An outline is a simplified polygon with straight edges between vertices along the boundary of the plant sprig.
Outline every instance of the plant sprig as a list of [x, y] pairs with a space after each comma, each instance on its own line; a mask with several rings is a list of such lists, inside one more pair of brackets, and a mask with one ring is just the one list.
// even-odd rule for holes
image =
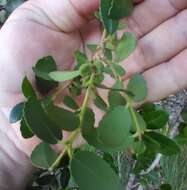
[[[75, 52], [74, 56], [76, 63], [73, 71], [57, 71], [57, 67], [54, 59], [50, 56], [40, 59], [32, 69], [35, 74], [37, 90], [44, 96], [40, 98], [33, 88], [27, 77], [24, 78], [22, 85], [22, 91], [26, 100], [20, 103], [13, 108], [10, 117], [10, 122], [14, 123], [21, 120], [20, 127], [23, 138], [29, 138], [36, 136], [42, 141], [33, 151], [31, 155], [31, 160], [34, 166], [48, 172], [46, 177], [54, 177], [54, 181], [46, 184], [56, 189], [70, 189], [68, 185], [71, 175], [75, 181], [75, 186], [83, 190], [106, 190], [122, 190], [123, 188], [112, 164], [97, 156], [95, 152], [91, 151], [84, 151], [82, 147], [78, 149], [74, 148], [73, 145], [79, 135], [89, 144], [89, 146], [103, 151], [108, 154], [120, 151], [128, 151], [136, 161], [134, 169], [134, 174], [139, 174], [150, 165], [158, 153], [169, 156], [180, 152], [179, 143], [171, 139], [161, 132], [166, 127], [169, 117], [167, 113], [153, 104], [146, 104], [141, 109], [137, 110], [133, 107], [134, 103], [142, 102], [146, 99], [147, 93], [147, 86], [143, 76], [137, 73], [131, 77], [126, 88], [123, 83], [123, 79], [125, 71], [121, 63], [132, 54], [136, 46], [136, 40], [133, 34], [126, 32], [120, 37], [117, 33], [120, 25], [120, 20], [127, 16], [132, 12], [133, 4], [131, 0], [100, 0], [99, 14], [97, 15], [103, 27], [103, 34], [99, 44], [88, 44], [88, 48], [93, 55], [89, 60], [85, 53], [78, 51]], [[96, 126], [94, 110], [89, 106], [92, 101], [104, 114], [96, 128]], [[104, 79], [106, 75], [114, 80], [114, 85], [109, 87], [104, 84]], [[58, 144], [62, 146], [62, 150], [59, 155], [51, 148], [51, 144]], [[108, 92], [108, 100], [104, 100], [99, 94], [100, 87]], [[55, 100], [61, 96], [63, 106], [59, 106], [55, 105]], [[68, 139], [63, 139], [62, 130], [70, 132]], [[82, 103], [77, 104], [75, 99], [82, 94], [83, 99]], [[56, 180], [60, 170], [65, 171], [62, 178]], [[68, 94], [63, 98], [61, 94], [63, 90], [68, 90]], [[62, 162], [67, 156], [70, 161], [64, 165]], [[182, 138], [180, 134], [176, 139]], [[38, 183], [39, 187], [43, 185]]]

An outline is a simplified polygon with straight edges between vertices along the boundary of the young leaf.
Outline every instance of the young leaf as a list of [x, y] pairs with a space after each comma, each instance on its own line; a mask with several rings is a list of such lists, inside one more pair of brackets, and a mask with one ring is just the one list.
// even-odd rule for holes
[[21, 120], [24, 106], [24, 102], [22, 102], [14, 106], [12, 110], [11, 111], [9, 118], [9, 122], [11, 123], [15, 123]]
[[92, 68], [90, 64], [88, 63], [84, 63], [86, 64], [81, 65], [79, 69], [80, 73], [81, 76], [84, 77], [89, 76], [91, 74], [92, 70]]
[[25, 77], [23, 80], [22, 85], [22, 91], [23, 95], [27, 98], [31, 96], [37, 97], [36, 96], [36, 94], [30, 82], [26, 76]]
[[88, 44], [87, 47], [92, 53], [95, 53], [97, 49], [97, 46], [99, 45], [93, 44]]
[[80, 71], [57, 71], [55, 72], [51, 72], [49, 75], [52, 79], [58, 82], [62, 82], [73, 79], [79, 76], [80, 76]]
[[162, 110], [154, 110], [156, 111], [152, 111], [144, 112], [143, 117], [147, 125], [147, 128], [150, 129], [159, 129], [164, 127], [167, 123], [169, 119], [169, 114], [166, 112]]
[[122, 66], [116, 64], [112, 64], [112, 68], [114, 69], [118, 76], [124, 76], [125, 75], [125, 71]]
[[112, 88], [109, 92], [108, 97], [108, 101], [111, 107], [113, 107], [121, 105], [126, 105], [126, 101], [123, 96], [122, 96], [118, 90], [118, 89], [122, 89], [123, 88], [123, 84], [119, 81], [116, 81], [116, 82]]
[[115, 53], [116, 53], [116, 61], [119, 62], [123, 61], [125, 59], [135, 50], [136, 46], [136, 40], [134, 36], [130, 33], [126, 32], [119, 41], [117, 45]]
[[79, 120], [78, 116], [75, 115], [75, 113], [71, 112], [60, 107], [55, 106], [53, 105], [49, 105], [49, 106], [45, 108], [47, 113], [48, 113], [49, 118], [54, 122], [59, 129], [69, 131], [73, 131], [79, 127]]
[[[71, 172], [76, 182], [79, 186], [81, 190], [88, 190], [88, 186], [90, 190], [122, 190], [123, 188], [117, 175], [107, 163], [102, 159], [94, 154], [90, 152], [83, 151], [81, 152], [76, 153], [72, 160], [71, 165]], [[81, 170], [81, 174], [80, 176], [80, 172]]]
[[120, 147], [123, 149], [124, 149], [128, 148], [130, 143], [132, 143], [132, 140], [130, 134], [131, 118], [130, 114], [128, 110], [125, 106], [117, 106], [105, 114], [101, 121], [100, 120], [99, 126], [97, 129], [98, 138], [99, 140], [102, 144], [115, 149], [116, 147]]
[[77, 51], [74, 53], [74, 57], [77, 64], [75, 67], [75, 69], [79, 69], [79, 67], [87, 62], [88, 60], [85, 54], [79, 51]]
[[112, 52], [113, 51], [107, 48], [105, 48], [104, 51], [104, 55], [107, 59], [112, 61], [113, 57]]
[[127, 90], [133, 94], [133, 95], [132, 99], [137, 102], [142, 101], [146, 98], [147, 94], [147, 86], [146, 82], [142, 76], [138, 74], [134, 74], [130, 80], [127, 87]]
[[107, 32], [107, 33], [112, 34], [118, 29], [118, 21], [110, 19], [108, 16], [108, 13], [111, 6], [111, 1], [109, 0], [100, 0], [100, 15], [103, 25]]
[[24, 118], [22, 118], [20, 128], [21, 133], [22, 137], [26, 139], [29, 138], [33, 137], [35, 135], [33, 133], [26, 122]]
[[52, 144], [56, 144], [62, 137], [62, 133], [60, 129], [58, 128], [54, 122], [52, 122], [44, 110], [40, 103], [36, 98], [32, 97], [31, 96], [25, 104], [24, 111], [24, 117], [27, 124], [34, 134], [42, 140], [48, 143]]
[[50, 82], [51, 78], [49, 77], [49, 73], [53, 71], [56, 71], [57, 69], [57, 67], [54, 59], [50, 56], [46, 57], [45, 57], [39, 60], [35, 66], [34, 65], [33, 70], [36, 76], [40, 78], [45, 80], [49, 80]]
[[160, 144], [160, 148], [159, 148], [158, 152], [164, 155], [169, 156], [176, 154], [180, 152], [180, 147], [171, 139], [159, 133], [153, 132], [148, 132], [144, 134], [148, 136]]
[[144, 153], [146, 149], [145, 144], [141, 141], [136, 141], [138, 142], [133, 142], [132, 146], [133, 150], [134, 151], [136, 155], [140, 155]]
[[54, 163], [58, 156], [49, 145], [50, 144], [44, 143], [43, 142], [36, 146], [36, 147], [33, 151], [31, 155], [31, 160], [33, 165], [39, 168], [43, 169], [47, 169]]
[[79, 107], [72, 97], [68, 96], [65, 96], [63, 99], [63, 103], [68, 107], [74, 110], [79, 109]]
[[98, 95], [96, 95], [94, 100], [94, 104], [100, 109], [103, 111], [105, 111], [109, 108], [108, 107], [105, 101]]
[[110, 10], [109, 11], [109, 16], [110, 18], [118, 20], [128, 16], [130, 15], [133, 9], [133, 1], [131, 0], [112, 0], [111, 6], [112, 6]]

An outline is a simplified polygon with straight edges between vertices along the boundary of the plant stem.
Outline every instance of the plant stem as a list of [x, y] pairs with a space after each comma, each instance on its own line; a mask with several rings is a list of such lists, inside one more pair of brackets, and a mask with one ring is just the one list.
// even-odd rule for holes
[[138, 121], [137, 116], [132, 104], [132, 100], [128, 97], [129, 96], [125, 94], [125, 98], [127, 102], [127, 106], [129, 109], [131, 115], [134, 121], [136, 129], [136, 132], [133, 136], [134, 138], [139, 137], [137, 138], [141, 139], [142, 131]]
[[[56, 160], [49, 169], [49, 171], [53, 171], [56, 167], [57, 168], [61, 160], [66, 153], [72, 152], [72, 144], [73, 142], [79, 134], [81, 130], [83, 123], [84, 117], [86, 110], [90, 95], [92, 90], [94, 78], [95, 75], [93, 73], [90, 78], [89, 85], [87, 89], [85, 97], [81, 108], [80, 117], [80, 124], [78, 129], [73, 132], [72, 133], [69, 137], [65, 142], [63, 141], [61, 141], [58, 143], [62, 144], [62, 142], [65, 146], [63, 150]], [[70, 159], [72, 159], [72, 155], [70, 153]]]
[[[139, 125], [137, 117], [134, 109], [133, 106], [131, 98], [128, 96], [127, 91], [123, 88], [118, 91], [123, 91], [124, 93], [123, 92], [124, 98], [125, 98], [127, 103], [126, 107], [129, 108], [130, 113], [132, 118], [134, 121], [136, 128], [136, 132], [133, 136], [134, 138], [139, 137], [137, 138], [141, 139], [142, 131], [140, 125]], [[113, 70], [111, 66], [111, 68], [114, 76], [118, 76], [117, 75], [117, 74], [114, 69]], [[124, 82], [120, 79], [122, 78], [117, 77], [117, 78], [115, 77], [117, 81], [118, 79], [120, 82]]]
[[67, 149], [67, 148], [66, 146], [56, 160], [51, 166], [48, 170], [51, 172], [57, 167], [58, 167], [59, 164], [61, 160], [66, 153]]
[[80, 114], [80, 123], [79, 128], [82, 128], [83, 121], [86, 110], [88, 104], [89, 98], [91, 94], [94, 80], [95, 76], [95, 74], [92, 74], [90, 78], [89, 85], [87, 89], [86, 93], [82, 106]]
[[[61, 160], [66, 153], [69, 153], [70, 159], [72, 159], [72, 146], [73, 142], [79, 134], [81, 130], [83, 123], [85, 114], [88, 104], [90, 96], [91, 95], [94, 82], [95, 77], [95, 73], [91, 73], [93, 74], [90, 77], [90, 81], [89, 79], [88, 85], [84, 99], [80, 110], [80, 116], [79, 114], [80, 123], [78, 129], [73, 132], [72, 133], [66, 141], [63, 140], [58, 143], [61, 144], [65, 145], [64, 149], [62, 151], [56, 160], [49, 169], [49, 171], [53, 171], [56, 167], [57, 168]], [[101, 40], [100, 44], [98, 46], [98, 50], [95, 55], [94, 54], [93, 60], [98, 58], [97, 57], [102, 53], [103, 48], [103, 44], [105, 40], [106, 36], [106, 31], [104, 30]], [[70, 83], [68, 83], [64, 86], [65, 85], [62, 85], [58, 88], [53, 96], [53, 100], [61, 93], [62, 89], [66, 88], [68, 87]], [[100, 51], [101, 48], [101, 53]]]

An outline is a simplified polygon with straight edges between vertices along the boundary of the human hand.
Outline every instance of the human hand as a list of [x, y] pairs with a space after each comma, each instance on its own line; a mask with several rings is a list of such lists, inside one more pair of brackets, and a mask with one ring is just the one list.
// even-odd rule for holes
[[[0, 35], [0, 58], [1, 82], [0, 87], [1, 91], [0, 98], [0, 106], [10, 108], [23, 99], [20, 89], [21, 82], [25, 74], [34, 82], [34, 78], [31, 71], [32, 66], [40, 58], [51, 54], [55, 59], [60, 69], [69, 69], [73, 63], [72, 55], [75, 50], [82, 49], [84, 44], [97, 42], [100, 38], [100, 31], [98, 23], [92, 20], [88, 23], [90, 13], [98, 8], [99, 0], [79, 0], [65, 1], [59, 0], [54, 3], [52, 0], [30, 0], [15, 11], [1, 30]], [[147, 82], [149, 91], [147, 101], [153, 101], [168, 95], [187, 86], [185, 71], [185, 56], [187, 56], [185, 37], [186, 31], [185, 22], [187, 18], [187, 13], [185, 10], [187, 6], [186, 0], [170, 0], [162, 1], [146, 0], [136, 5], [134, 12], [131, 17], [127, 19], [129, 30], [136, 34], [138, 41], [138, 45], [136, 51], [123, 64], [127, 72], [127, 79], [133, 72], [142, 72]], [[36, 144], [36, 139], [24, 141], [16, 131], [16, 134], [20, 137], [11, 139], [24, 152], [29, 153], [32, 148], [33, 143]], [[23, 142], [17, 143], [18, 139]]]

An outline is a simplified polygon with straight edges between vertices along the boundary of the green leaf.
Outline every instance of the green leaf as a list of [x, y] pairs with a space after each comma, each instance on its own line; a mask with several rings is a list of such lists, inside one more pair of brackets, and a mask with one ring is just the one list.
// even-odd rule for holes
[[46, 142], [51, 144], [55, 144], [60, 140], [62, 139], [62, 133], [60, 129], [58, 128], [54, 122], [52, 122], [48, 116], [38, 100], [36, 98], [32, 97], [31, 96], [25, 104], [24, 113], [24, 117], [29, 127], [37, 137]]
[[70, 179], [71, 175], [70, 174], [70, 169], [67, 167], [66, 167], [62, 169], [60, 174], [59, 175], [59, 181], [61, 185], [62, 189], [61, 190], [67, 189], [65, 188], [68, 186]]
[[93, 134], [95, 129], [94, 127], [95, 121], [95, 116], [93, 111], [91, 110], [93, 109], [87, 108], [85, 113], [84, 116], [82, 127], [82, 134], [84, 138]]
[[187, 123], [184, 123], [182, 121], [178, 127], [179, 133], [180, 134], [187, 138]]
[[144, 142], [147, 148], [148, 149], [149, 149], [156, 152], [160, 149], [160, 145], [157, 141], [145, 134], [144, 134], [143, 138], [143, 142]]
[[137, 174], [138, 174], [143, 170], [147, 169], [151, 164], [154, 160], [156, 156], [156, 153], [153, 151], [149, 149], [147, 149], [143, 154], [139, 155], [134, 169], [134, 173]]
[[162, 110], [156, 110], [154, 111], [149, 111], [144, 113], [143, 116], [144, 119], [147, 125], [147, 128], [150, 129], [160, 129], [166, 126], [167, 123], [169, 119], [169, 114], [166, 112]]
[[80, 76], [80, 71], [57, 71], [55, 72], [51, 72], [49, 75], [52, 79], [59, 82], [63, 82], [69, 80], [71, 80], [79, 76]]
[[103, 111], [105, 111], [109, 108], [108, 107], [105, 101], [98, 95], [96, 95], [94, 100], [94, 104], [100, 109]]
[[[12, 11], [13, 11], [19, 6], [23, 3], [24, 3], [25, 0], [10, 0], [6, 1], [6, 14], [8, 14], [8, 15], [12, 13]], [[1, 1], [0, 0], [1, 4], [3, 4], [3, 1]]]
[[116, 64], [112, 64], [112, 68], [114, 69], [118, 76], [124, 76], [125, 75], [125, 71], [122, 66]]
[[113, 57], [112, 52], [110, 49], [106, 48], [104, 50], [104, 55], [107, 59], [112, 61]]
[[135, 50], [136, 46], [136, 40], [133, 34], [126, 32], [118, 42], [116, 49], [116, 61], [119, 62], [123, 61], [125, 59]]
[[147, 94], [147, 86], [146, 82], [143, 77], [144, 76], [142, 76], [138, 74], [134, 74], [130, 80], [127, 87], [127, 90], [131, 92], [133, 95], [132, 99], [137, 102], [142, 101], [146, 98]]
[[118, 21], [110, 19], [108, 16], [108, 13], [111, 6], [111, 0], [100, 0], [100, 14], [101, 20], [105, 29], [106, 29], [107, 33], [112, 34], [118, 29]]
[[131, 118], [130, 114], [128, 110], [125, 106], [117, 106], [105, 114], [99, 124], [99, 127], [97, 128], [98, 138], [99, 140], [102, 144], [115, 149], [116, 147], [120, 147], [124, 149], [128, 148], [130, 143], [132, 142], [130, 134]]
[[187, 122], [187, 111], [184, 109], [181, 114], [182, 118], [186, 124]]
[[[72, 160], [71, 165], [71, 172], [76, 182], [79, 186], [81, 190], [88, 190], [88, 186], [90, 190], [122, 190], [123, 188], [118, 177], [109, 165], [102, 159], [94, 154], [90, 152], [83, 151], [81, 152], [76, 153]], [[80, 176], [80, 172], [81, 170], [81, 174]]]
[[34, 65], [33, 70], [36, 76], [40, 78], [45, 80], [49, 80], [50, 81], [51, 79], [49, 75], [50, 72], [58, 70], [57, 69], [57, 67], [54, 59], [50, 56], [46, 57], [45, 57], [39, 60], [35, 66]]
[[[147, 127], [147, 126], [144, 120], [140, 114], [136, 111], [134, 110], [136, 116], [139, 126], [143, 132], [144, 131], [145, 131]], [[132, 125], [131, 123], [131, 132], [136, 132], [137, 131], [137, 127], [135, 126], [138, 124], [136, 124], [134, 119], [133, 118], [131, 114]]]
[[9, 118], [9, 122], [11, 123], [15, 123], [21, 120], [24, 106], [24, 102], [22, 102], [14, 106], [12, 110], [11, 111]]
[[79, 69], [80, 73], [81, 76], [84, 77], [89, 76], [91, 74], [92, 70], [91, 64], [87, 63], [82, 65], [81, 65]]
[[106, 68], [105, 66], [103, 70], [104, 72], [104, 73], [108, 74], [112, 77], [115, 77], [113, 75], [112, 68], [108, 66], [106, 66]]
[[68, 107], [74, 110], [79, 109], [79, 107], [72, 97], [68, 96], [65, 96], [63, 99], [63, 103]]
[[42, 95], [46, 95], [47, 94], [52, 90], [58, 86], [58, 82], [51, 81], [42, 79], [36, 76], [35, 78], [36, 80], [36, 85], [37, 89]]
[[160, 186], [160, 190], [172, 190], [172, 188], [170, 184], [163, 184]]
[[133, 150], [137, 156], [138, 155], [139, 155], [144, 153], [146, 149], [145, 144], [141, 141], [136, 141], [138, 142], [133, 142], [132, 146]]
[[182, 145], [186, 145], [187, 143], [187, 124], [182, 122], [182, 124], [181, 122], [178, 128], [179, 133], [175, 136], [174, 140], [177, 144]]
[[112, 88], [109, 92], [108, 97], [108, 101], [111, 107], [113, 107], [121, 105], [126, 105], [126, 101], [124, 97], [122, 96], [118, 90], [119, 89], [123, 89], [123, 83], [122, 85], [121, 81], [116, 81], [116, 82]]
[[118, 168], [116, 165], [115, 159], [111, 153], [108, 153], [104, 152], [103, 155], [103, 160], [105, 160], [111, 167], [115, 172], [117, 175], [119, 173]]
[[87, 47], [92, 53], [95, 53], [97, 49], [98, 45], [94, 44], [88, 44]]
[[187, 137], [183, 136], [185, 135], [179, 134], [178, 135], [177, 134], [173, 140], [179, 145], [187, 145]]
[[37, 167], [37, 168], [46, 169], [50, 168], [50, 166], [54, 163], [58, 156], [53, 150], [47, 143], [43, 143], [43, 142], [36, 146], [36, 147], [33, 151], [31, 155], [31, 160], [33, 165]]
[[148, 103], [144, 104], [141, 108], [141, 113], [144, 113], [145, 111], [145, 114], [150, 111], [156, 111], [157, 109], [155, 104], [151, 103]]
[[75, 113], [71, 112], [60, 107], [58, 107], [54, 105], [49, 105], [49, 106], [45, 108], [51, 121], [53, 121], [59, 129], [69, 131], [73, 131], [79, 127], [80, 122], [78, 116], [75, 115]]
[[35, 66], [34, 65], [33, 70], [35, 73], [36, 85], [37, 89], [40, 93], [44, 95], [48, 93], [53, 89], [58, 86], [58, 83], [53, 81], [52, 80], [49, 76], [49, 73], [57, 70], [57, 68], [56, 64], [54, 60], [51, 56], [47, 56], [49, 57], [45, 57], [39, 60]]
[[25, 77], [23, 80], [22, 85], [22, 89], [23, 95], [27, 98], [31, 96], [37, 97], [36, 96], [36, 94], [30, 82], [26, 76]]
[[148, 132], [144, 134], [148, 136], [160, 144], [160, 148], [159, 148], [158, 152], [164, 155], [168, 156], [172, 155], [177, 154], [180, 152], [180, 147], [171, 139], [159, 133], [153, 132]]
[[112, 147], [102, 143], [98, 138], [98, 128], [94, 128], [95, 118], [93, 111], [91, 109], [87, 109], [83, 122], [82, 131], [82, 135], [84, 138], [88, 143], [96, 148], [106, 152], [117, 152], [121, 150], [125, 149], [125, 147], [132, 143], [132, 139], [126, 139], [123, 143], [122, 145], [116, 147]]
[[29, 138], [33, 137], [35, 135], [33, 133], [26, 122], [24, 118], [22, 118], [20, 128], [21, 133], [22, 137], [26, 139]]
[[79, 51], [77, 51], [74, 53], [74, 57], [77, 64], [75, 67], [75, 69], [79, 69], [79, 67], [87, 62], [88, 60], [85, 54]]
[[128, 16], [132, 13], [133, 7], [133, 1], [131, 0], [112, 0], [110, 12], [109, 10], [109, 16], [110, 18], [118, 20]]

